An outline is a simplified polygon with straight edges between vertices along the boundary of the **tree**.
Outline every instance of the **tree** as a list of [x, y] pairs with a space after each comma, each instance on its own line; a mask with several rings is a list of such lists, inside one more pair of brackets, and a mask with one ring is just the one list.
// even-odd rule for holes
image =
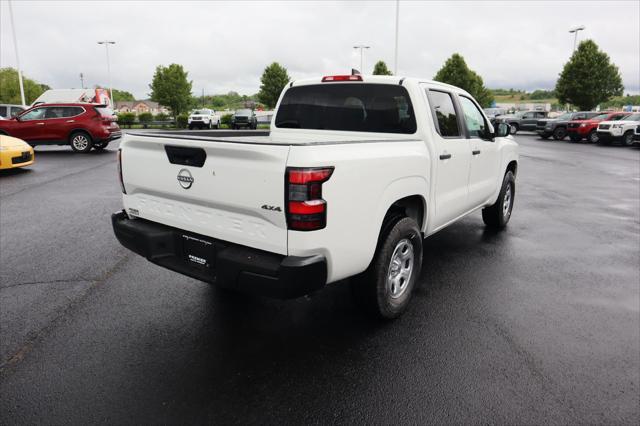
[[266, 67], [262, 75], [260, 90], [258, 94], [258, 100], [269, 108], [274, 108], [283, 89], [290, 79], [286, 69], [276, 62], [273, 62], [272, 64]]
[[[129, 92], [112, 88], [114, 89], [111, 89], [113, 94], [113, 98], [112, 100], [115, 104], [115, 102], [126, 101], [134, 101], [136, 100], [134, 96]], [[110, 89], [109, 88], [98, 85], [94, 85], [96, 89], [104, 89], [108, 91]]]
[[[0, 103], [17, 104], [22, 104], [19, 85], [18, 73], [16, 69], [12, 68], [0, 68]], [[51, 89], [47, 85], [39, 83], [27, 77], [23, 73], [23, 84], [25, 95], [25, 100], [27, 104], [31, 103], [45, 91]]]
[[167, 67], [161, 65], [157, 66], [152, 82], [149, 86], [151, 90], [151, 100], [156, 102], [169, 108], [175, 117], [186, 111], [189, 107], [191, 100], [192, 81], [188, 81], [188, 73], [183, 69], [182, 65], [172, 64]]
[[463, 57], [455, 52], [446, 62], [433, 78], [436, 81], [447, 83], [463, 89], [470, 93], [482, 107], [489, 107], [494, 99], [492, 94], [484, 85], [483, 79], [476, 73], [468, 67]]
[[387, 66], [385, 62], [381, 60], [379, 60], [375, 65], [373, 71], [373, 75], [393, 75], [391, 71], [387, 68]]
[[582, 110], [591, 110], [600, 103], [605, 102], [614, 96], [622, 96], [624, 88], [617, 66], [611, 63], [608, 55], [600, 50], [595, 42], [591, 40], [586, 40], [581, 42], [579, 46], [565, 65], [556, 84], [556, 93], [560, 103], [569, 103], [576, 106]]

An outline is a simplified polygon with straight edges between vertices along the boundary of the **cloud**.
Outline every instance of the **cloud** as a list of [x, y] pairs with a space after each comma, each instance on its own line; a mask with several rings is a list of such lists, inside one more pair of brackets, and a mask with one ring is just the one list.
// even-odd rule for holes
[[[294, 79], [348, 71], [359, 66], [359, 55], [352, 46], [363, 43], [372, 46], [365, 54], [365, 72], [370, 72], [376, 60], [383, 59], [393, 68], [396, 1], [364, 2], [186, 2], [171, 1], [51, 2], [14, 1], [13, 6], [22, 66], [26, 75], [56, 88], [80, 87], [79, 72], [84, 73], [88, 85], [107, 84], [105, 51], [96, 41], [107, 38], [118, 42], [111, 51], [112, 85], [132, 92], [138, 97], [146, 97], [150, 80], [157, 65], [175, 62], [184, 65], [193, 81], [194, 93], [220, 93], [232, 90], [247, 94], [258, 92], [261, 71], [271, 62], [279, 61]], [[619, 67], [627, 92], [640, 92], [640, 6], [638, 2], [487, 2], [402, 2], [400, 6], [399, 74], [431, 78], [453, 52], [462, 54], [471, 68], [480, 73], [489, 87], [532, 89], [553, 87], [558, 74], [572, 52], [574, 38], [567, 31], [572, 25], [581, 24], [587, 27], [578, 37], [594, 39]], [[16, 66], [6, 1], [0, 1], [0, 66]]]

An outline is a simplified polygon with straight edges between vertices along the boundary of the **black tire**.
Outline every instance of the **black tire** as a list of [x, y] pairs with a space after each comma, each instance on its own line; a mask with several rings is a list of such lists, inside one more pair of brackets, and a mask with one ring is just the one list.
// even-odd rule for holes
[[580, 142], [582, 139], [582, 137], [578, 135], [572, 135], [574, 134], [570, 135], [570, 140], [573, 142]]
[[596, 131], [594, 130], [592, 130], [587, 136], [587, 141], [590, 143], [598, 143], [599, 139], [599, 137]]
[[194, 126], [191, 124], [189, 124], [188, 127], [189, 130], [193, 130]]
[[107, 142], [102, 142], [94, 143], [93, 145], [93, 149], [96, 150], [100, 151], [103, 150], [109, 145], [109, 141], [105, 141]]
[[74, 131], [69, 137], [69, 143], [73, 151], [79, 153], [87, 153], [91, 150], [93, 146], [93, 142], [92, 138], [90, 134], [84, 131]]
[[539, 135], [541, 139], [546, 140], [548, 140], [550, 136], [551, 135]]
[[515, 135], [520, 129], [519, 130], [519, 125], [516, 123], [508, 123], [510, 126], [510, 134]]
[[632, 146], [634, 143], [634, 138], [633, 131], [631, 130], [627, 130], [629, 131], [625, 132], [622, 138], [622, 142], [621, 140], [623, 146]]
[[[422, 236], [417, 224], [412, 218], [396, 216], [385, 220], [373, 259], [367, 270], [353, 280], [352, 289], [356, 302], [362, 305], [368, 312], [376, 317], [389, 320], [399, 317], [407, 308], [412, 296], [415, 285], [420, 273], [422, 261]], [[392, 262], [397, 269], [392, 271]]]
[[0, 135], [7, 136], [9, 135], [4, 131], [1, 131], [0, 129]]
[[562, 127], [557, 127], [553, 132], [553, 138], [556, 140], [562, 140], [566, 137], [567, 131], [566, 133], [566, 128]]
[[487, 207], [482, 210], [482, 217], [485, 224], [489, 227], [500, 229], [504, 228], [510, 220], [516, 192], [515, 177], [511, 171], [507, 171], [504, 177], [501, 189], [497, 201], [491, 206]]

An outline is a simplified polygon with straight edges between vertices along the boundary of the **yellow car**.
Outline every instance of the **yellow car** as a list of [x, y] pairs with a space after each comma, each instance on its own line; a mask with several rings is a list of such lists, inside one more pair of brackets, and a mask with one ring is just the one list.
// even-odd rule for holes
[[0, 169], [7, 169], [32, 165], [35, 158], [33, 148], [27, 143], [20, 139], [4, 135], [0, 135]]

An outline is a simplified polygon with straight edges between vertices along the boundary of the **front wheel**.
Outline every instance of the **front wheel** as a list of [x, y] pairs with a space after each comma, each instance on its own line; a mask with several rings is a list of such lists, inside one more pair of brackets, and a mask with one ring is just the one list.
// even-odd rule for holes
[[482, 210], [482, 217], [485, 224], [489, 227], [500, 229], [504, 228], [506, 226], [510, 219], [513, 207], [515, 195], [515, 178], [512, 172], [508, 171], [504, 177], [501, 189], [498, 198], [494, 204]]
[[510, 126], [510, 134], [515, 135], [519, 130], [519, 125], [516, 123], [508, 123]]
[[561, 140], [565, 138], [567, 133], [565, 128], [563, 127], [559, 127], [555, 129], [553, 133], [553, 138], [556, 140]]
[[91, 137], [88, 133], [84, 132], [76, 132], [70, 135], [70, 144], [73, 150], [74, 151], [80, 153], [86, 153], [90, 151], [93, 145], [93, 142]]
[[408, 307], [415, 285], [420, 273], [422, 261], [422, 236], [417, 224], [413, 219], [406, 217], [396, 217], [385, 221], [373, 260], [367, 270], [360, 276], [354, 279], [352, 286], [354, 296], [357, 302], [362, 304], [372, 315], [384, 319], [393, 319], [399, 317]]
[[587, 139], [589, 143], [598, 143], [599, 139], [599, 137], [596, 131], [594, 130], [593, 130], [588, 134]]

